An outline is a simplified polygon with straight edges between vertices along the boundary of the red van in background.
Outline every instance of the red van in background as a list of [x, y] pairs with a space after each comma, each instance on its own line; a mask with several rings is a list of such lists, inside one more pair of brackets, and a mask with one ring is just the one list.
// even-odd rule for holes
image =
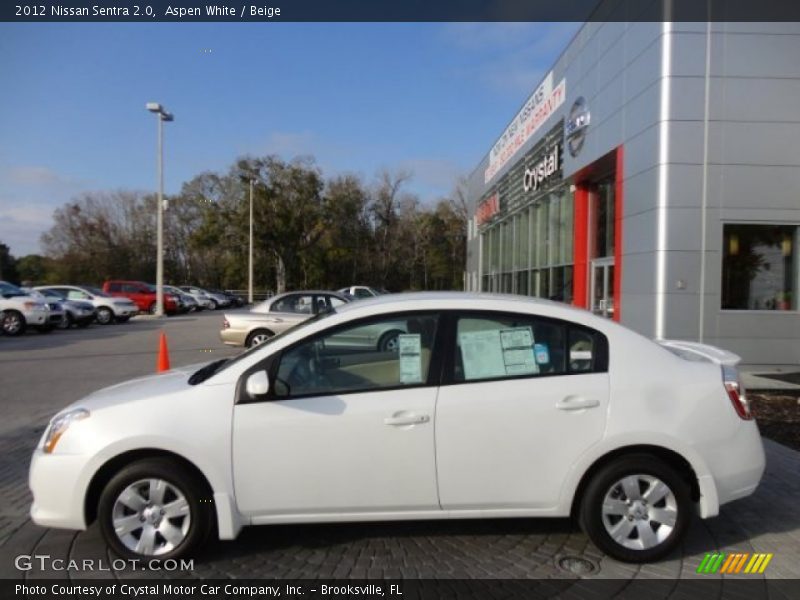
[[[141, 312], [148, 312], [154, 315], [156, 308], [156, 287], [152, 285], [139, 281], [112, 280], [104, 282], [102, 290], [112, 296], [128, 298], [135, 303]], [[179, 310], [178, 303], [174, 296], [166, 293], [163, 294], [164, 311], [168, 314], [176, 314]]]

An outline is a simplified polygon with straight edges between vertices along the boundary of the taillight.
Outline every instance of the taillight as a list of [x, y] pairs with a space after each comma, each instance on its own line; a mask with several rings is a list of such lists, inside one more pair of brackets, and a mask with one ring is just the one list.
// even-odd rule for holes
[[744, 420], [751, 420], [753, 417], [746, 398], [745, 390], [739, 379], [738, 371], [733, 366], [724, 365], [722, 369], [724, 385], [729, 398], [738, 416]]

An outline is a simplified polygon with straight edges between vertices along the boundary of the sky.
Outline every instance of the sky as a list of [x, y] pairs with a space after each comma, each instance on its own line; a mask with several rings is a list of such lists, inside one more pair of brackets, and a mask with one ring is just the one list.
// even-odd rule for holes
[[145, 109], [146, 102], [160, 102], [176, 119], [164, 125], [165, 194], [178, 193], [183, 183], [204, 171], [224, 172], [242, 155], [314, 156], [325, 177], [352, 172], [370, 184], [383, 169], [413, 173], [406, 189], [429, 203], [451, 191], [457, 178], [472, 171], [575, 34], [580, 23], [174, 23], [0, 24], [0, 239], [17, 257], [40, 252], [39, 236], [52, 225], [52, 211], [84, 192], [114, 190], [155, 191], [157, 119]]

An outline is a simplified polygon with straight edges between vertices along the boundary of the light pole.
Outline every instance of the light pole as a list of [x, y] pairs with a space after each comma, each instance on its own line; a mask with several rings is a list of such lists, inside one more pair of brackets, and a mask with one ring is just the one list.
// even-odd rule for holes
[[251, 306], [254, 300], [253, 279], [253, 192], [254, 182], [252, 178], [250, 180], [250, 193], [249, 216], [249, 254], [248, 277], [248, 302]]
[[157, 250], [156, 283], [156, 316], [164, 316], [163, 290], [163, 257], [164, 253], [163, 242], [163, 213], [164, 209], [163, 190], [163, 123], [173, 121], [175, 117], [170, 113], [165, 111], [161, 104], [152, 102], [146, 104], [146, 109], [158, 115], [158, 150], [157, 154], [158, 174], [158, 197], [157, 220]]

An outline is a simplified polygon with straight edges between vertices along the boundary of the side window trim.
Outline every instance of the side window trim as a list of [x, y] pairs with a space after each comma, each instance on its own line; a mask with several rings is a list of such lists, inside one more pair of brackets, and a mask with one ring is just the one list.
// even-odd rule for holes
[[[463, 385], [473, 383], [480, 383], [521, 379], [532, 379], [546, 377], [558, 377], [592, 373], [599, 373], [608, 372], [608, 341], [606, 336], [600, 331], [584, 325], [561, 319], [536, 314], [512, 313], [503, 311], [483, 310], [446, 311], [445, 318], [447, 335], [444, 355], [445, 361], [442, 368], [442, 374], [441, 385]], [[500, 377], [460, 381], [455, 381], [455, 362], [456, 354], [458, 321], [462, 318], [484, 318], [488, 319], [519, 318], [520, 315], [558, 325], [564, 325], [566, 335], [565, 344], [568, 344], [571, 330], [575, 329], [583, 331], [593, 335], [597, 344], [595, 364], [591, 371], [571, 371], [567, 360], [565, 373], [552, 374], [536, 374], [508, 375]]]

